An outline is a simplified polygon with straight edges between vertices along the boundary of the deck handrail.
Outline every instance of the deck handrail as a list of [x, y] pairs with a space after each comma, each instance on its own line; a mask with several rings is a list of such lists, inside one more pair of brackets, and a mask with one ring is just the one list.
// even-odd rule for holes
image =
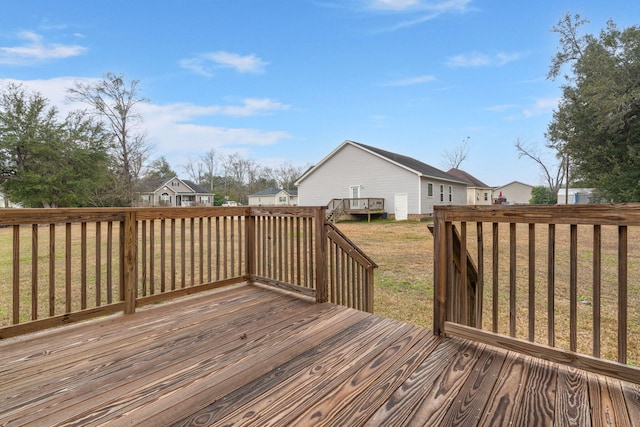
[[374, 270], [379, 266], [332, 223], [324, 223], [325, 231], [328, 241], [328, 254], [327, 273], [329, 281], [329, 301], [340, 305], [344, 305], [373, 313], [374, 305]]
[[[333, 242], [325, 225], [325, 207], [168, 207], [161, 208], [4, 209], [0, 209], [0, 227], [11, 227], [4, 235], [0, 260], [0, 339], [113, 313], [134, 313], [138, 307], [181, 296], [243, 282], [258, 282], [313, 297], [319, 302], [330, 301], [371, 311], [372, 304], [360, 304], [362, 296], [350, 296], [351, 292], [364, 292], [350, 281], [338, 284], [346, 288], [338, 291], [350, 297], [336, 300], [328, 285], [335, 265], [329, 261], [327, 248]], [[362, 251], [352, 248], [343, 254], [349, 262], [362, 263]], [[373, 274], [360, 281], [373, 288]]]
[[[635, 342], [629, 343], [629, 337], [640, 333], [640, 315], [632, 303], [640, 294], [636, 285], [629, 280], [630, 260], [640, 255], [640, 247], [630, 244], [637, 242], [640, 235], [640, 204], [613, 204], [609, 205], [552, 206], [438, 206], [434, 212], [434, 333], [460, 336], [634, 382], [640, 383], [640, 369], [635, 367], [640, 361], [640, 350]], [[471, 285], [470, 280], [459, 280], [461, 266], [467, 266], [469, 258], [475, 260], [478, 270], [474, 304], [465, 304], [462, 296]], [[460, 250], [454, 250], [458, 238]]]

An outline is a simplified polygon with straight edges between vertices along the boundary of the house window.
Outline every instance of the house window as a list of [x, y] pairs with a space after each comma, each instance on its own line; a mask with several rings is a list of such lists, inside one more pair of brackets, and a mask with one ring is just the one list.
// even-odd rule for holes
[[200, 199], [202, 203], [209, 203], [209, 196], [201, 196], [201, 199]]
[[170, 202], [170, 198], [169, 194], [165, 192], [166, 193], [162, 193], [160, 197], [160, 201], [164, 203], [168, 203]]
[[484, 194], [484, 201], [488, 201], [488, 194], [486, 191]]
[[449, 186], [448, 189], [448, 194], [449, 202], [452, 202], [452, 186]]
[[172, 188], [174, 186], [178, 186], [181, 184], [177, 181], [172, 181], [171, 184]]
[[285, 196], [280, 196], [279, 199], [279, 203], [286, 203], [286, 201], [287, 201]]
[[441, 184], [440, 187], [440, 202], [444, 202], [444, 185]]
[[427, 186], [427, 196], [429, 197], [433, 197], [433, 185], [432, 183], [428, 183]]

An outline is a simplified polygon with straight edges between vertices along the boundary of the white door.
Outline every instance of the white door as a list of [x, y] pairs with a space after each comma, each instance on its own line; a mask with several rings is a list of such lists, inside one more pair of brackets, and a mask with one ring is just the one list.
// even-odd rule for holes
[[395, 212], [394, 212], [396, 220], [408, 220], [408, 197], [407, 193], [396, 193], [394, 198]]
[[359, 184], [356, 186], [350, 186], [350, 190], [351, 200], [352, 198], [349, 208], [352, 209], [359, 209], [360, 188]]

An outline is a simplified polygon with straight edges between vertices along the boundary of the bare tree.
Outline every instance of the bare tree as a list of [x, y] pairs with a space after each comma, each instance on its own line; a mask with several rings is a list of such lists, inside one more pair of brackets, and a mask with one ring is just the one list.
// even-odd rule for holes
[[149, 101], [139, 95], [138, 80], [126, 82], [123, 75], [107, 73], [101, 81], [94, 83], [77, 82], [74, 87], [68, 90], [68, 100], [82, 102], [92, 107], [94, 113], [100, 117], [113, 136], [113, 145], [112, 154], [115, 164], [114, 166], [120, 181], [122, 194], [128, 204], [133, 205], [135, 195], [134, 188], [151, 151], [151, 146], [147, 143], [145, 134], [136, 128], [142, 121], [142, 117], [136, 112], [136, 106], [140, 103]]
[[548, 188], [556, 196], [564, 181], [568, 181], [568, 172], [569, 162], [568, 157], [564, 154], [563, 150], [557, 147], [547, 146], [556, 150], [556, 157], [558, 160], [558, 164], [554, 166], [547, 165], [539, 152], [537, 147], [532, 144], [527, 144], [517, 139], [515, 145], [519, 158], [525, 157], [530, 159], [537, 163], [542, 169], [544, 177], [547, 182]]
[[451, 169], [453, 168], [458, 169], [460, 165], [467, 157], [469, 153], [470, 149], [470, 137], [466, 137], [463, 141], [462, 144], [456, 147], [451, 151], [445, 150], [443, 154], [444, 159], [443, 166], [447, 169]]
[[290, 162], [286, 162], [282, 164], [274, 171], [276, 180], [281, 188], [288, 190], [294, 189], [294, 182], [301, 176], [304, 171], [304, 167], [294, 167]]

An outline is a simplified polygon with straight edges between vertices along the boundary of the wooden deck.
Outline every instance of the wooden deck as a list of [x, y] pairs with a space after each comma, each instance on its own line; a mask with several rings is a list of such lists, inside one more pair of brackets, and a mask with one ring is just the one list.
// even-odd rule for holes
[[373, 426], [424, 425], [594, 425], [640, 425], [640, 392], [637, 386], [464, 340], [434, 336], [430, 331], [345, 307], [316, 303], [259, 286], [244, 285], [144, 309], [128, 316], [118, 315], [11, 339], [0, 342], [0, 425], [199, 425], [369, 425]]

